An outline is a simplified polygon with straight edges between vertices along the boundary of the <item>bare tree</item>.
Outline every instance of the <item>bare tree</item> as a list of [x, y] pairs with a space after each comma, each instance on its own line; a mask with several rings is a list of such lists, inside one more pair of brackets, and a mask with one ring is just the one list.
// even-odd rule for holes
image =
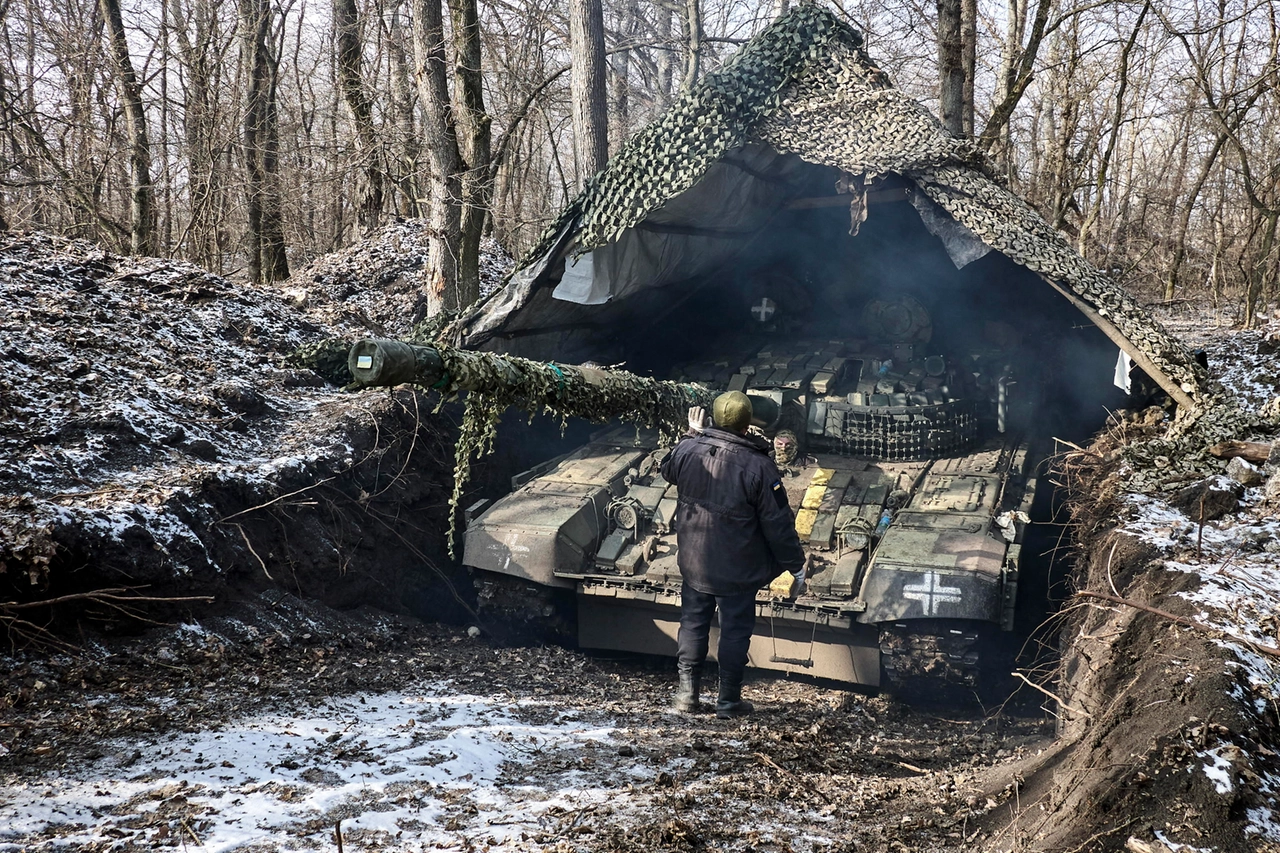
[[130, 247], [133, 254], [140, 255], [148, 254], [152, 251], [155, 227], [154, 192], [150, 171], [151, 160], [146, 118], [141, 91], [129, 53], [120, 8], [119, 0], [99, 0], [99, 5], [106, 27], [106, 34], [129, 139], [130, 207]]
[[603, 13], [601, 0], [569, 0], [569, 19], [571, 58], [571, 92], [576, 161], [580, 182], [600, 171], [608, 160], [608, 134]]
[[968, 138], [973, 138], [975, 131], [975, 92], [977, 37], [977, 0], [960, 0], [960, 20], [961, 64], [963, 79], [961, 101], [961, 126], [963, 135]]
[[991, 151], [999, 139], [1004, 139], [1006, 168], [1010, 162], [1007, 149], [1013, 142], [1006, 134], [1010, 120], [1032, 80], [1035, 63], [1048, 27], [1053, 0], [1038, 0], [1034, 20], [1025, 45], [1022, 44], [1024, 16], [1021, 0], [1009, 0], [1008, 27], [1002, 53], [1002, 60], [997, 101], [977, 142], [983, 150]]
[[684, 48], [684, 65], [680, 89], [684, 92], [688, 92], [701, 76], [703, 41], [703, 28], [701, 0], [684, 0], [683, 4], [678, 7], [678, 11]]
[[432, 168], [428, 183], [431, 211], [431, 228], [429, 244], [427, 309], [429, 314], [459, 308], [461, 303], [458, 282], [459, 257], [462, 237], [462, 175], [464, 167], [458, 144], [449, 91], [448, 64], [443, 23], [442, 0], [415, 0], [413, 21], [417, 79], [424, 118], [422, 128], [425, 145]]
[[337, 57], [338, 80], [343, 97], [352, 115], [365, 175], [365, 187], [358, 213], [358, 221], [366, 234], [380, 225], [383, 206], [384, 167], [382, 163], [381, 142], [374, 128], [372, 103], [364, 87], [362, 72], [362, 49], [359, 19], [356, 0], [334, 0], [333, 19]]
[[940, 117], [943, 125], [956, 137], [964, 136], [965, 91], [964, 50], [962, 34], [962, 0], [937, 0], [937, 41]]
[[277, 91], [279, 76], [279, 48], [276, 42], [270, 0], [240, 0], [241, 62], [247, 76], [243, 123], [243, 145], [246, 168], [246, 187], [248, 214], [247, 247], [249, 279], [262, 284], [287, 278], [289, 273], [284, 236], [282, 202], [278, 184], [279, 152]]
[[1100, 217], [1104, 198], [1108, 188], [1109, 172], [1117, 143], [1122, 131], [1125, 113], [1125, 99], [1129, 89], [1131, 56], [1140, 36], [1144, 22], [1152, 4], [1147, 0], [1142, 7], [1120, 54], [1118, 70], [1118, 80], [1115, 88], [1113, 113], [1106, 145], [1097, 163], [1091, 204], [1080, 226], [1077, 241], [1080, 253], [1085, 252], [1092, 234], [1092, 229]]
[[479, 273], [480, 245], [491, 202], [493, 184], [490, 176], [491, 146], [491, 121], [484, 104], [481, 37], [476, 0], [449, 0], [455, 59], [455, 110], [457, 137], [463, 170], [461, 183], [462, 207], [460, 220], [461, 234], [458, 275], [459, 301], [462, 306], [478, 299], [480, 290]]

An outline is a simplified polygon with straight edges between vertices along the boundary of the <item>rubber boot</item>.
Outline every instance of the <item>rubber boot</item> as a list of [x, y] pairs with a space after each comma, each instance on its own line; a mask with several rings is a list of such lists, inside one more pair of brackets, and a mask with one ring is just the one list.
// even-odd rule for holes
[[715, 710], [717, 718], [724, 719], [747, 716], [753, 712], [754, 706], [750, 702], [741, 699], [741, 679], [721, 679], [719, 695]]
[[678, 685], [672, 704], [674, 710], [684, 713], [694, 713], [701, 710], [699, 682], [699, 667], [695, 665], [690, 665], [678, 663]]

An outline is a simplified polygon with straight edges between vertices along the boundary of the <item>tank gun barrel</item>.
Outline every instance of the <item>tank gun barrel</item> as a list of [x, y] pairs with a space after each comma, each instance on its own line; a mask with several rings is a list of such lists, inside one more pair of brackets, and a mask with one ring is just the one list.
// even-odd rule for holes
[[443, 344], [421, 345], [386, 339], [367, 339], [357, 342], [349, 353], [348, 366], [357, 383], [364, 386], [389, 386], [408, 382], [439, 390], [444, 394], [466, 391], [483, 395], [493, 406], [512, 406], [533, 412], [545, 409], [567, 416], [580, 417], [597, 422], [619, 417], [648, 426], [674, 430], [684, 423], [690, 406], [710, 407], [717, 392], [697, 384], [657, 380], [617, 369], [540, 362], [509, 355], [459, 349]]

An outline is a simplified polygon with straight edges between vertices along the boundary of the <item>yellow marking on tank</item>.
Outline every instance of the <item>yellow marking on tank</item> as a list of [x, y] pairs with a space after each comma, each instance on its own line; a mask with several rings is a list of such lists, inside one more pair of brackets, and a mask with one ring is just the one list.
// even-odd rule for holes
[[821, 502], [834, 471], [830, 469], [819, 469], [815, 471], [801, 503], [802, 509], [817, 510], [820, 506]]
[[801, 507], [796, 515], [795, 528], [801, 539], [807, 539], [811, 533], [817, 517], [817, 513], [829, 483], [834, 473], [834, 469], [816, 468], [801, 502]]
[[802, 509], [796, 514], [795, 528], [801, 539], [807, 539], [811, 533], [817, 517], [817, 509]]

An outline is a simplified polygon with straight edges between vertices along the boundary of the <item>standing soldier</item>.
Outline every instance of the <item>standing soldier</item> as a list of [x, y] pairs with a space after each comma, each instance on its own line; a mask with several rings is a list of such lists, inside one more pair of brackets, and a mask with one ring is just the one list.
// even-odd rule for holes
[[718, 655], [720, 683], [715, 715], [723, 719], [750, 714], [754, 707], [740, 696], [755, 619], [755, 593], [786, 569], [802, 580], [805, 560], [781, 477], [764, 443], [746, 434], [753, 413], [749, 397], [735, 390], [717, 397], [713, 404], [713, 426], [703, 427], [705, 412], [700, 408], [690, 409], [691, 434], [680, 441], [661, 466], [662, 476], [678, 488], [677, 551], [682, 580], [681, 617], [678, 639], [678, 687], [673, 704], [677, 710], [690, 713], [699, 709], [699, 670], [707, 655], [711, 620], [718, 607], [720, 632]]

